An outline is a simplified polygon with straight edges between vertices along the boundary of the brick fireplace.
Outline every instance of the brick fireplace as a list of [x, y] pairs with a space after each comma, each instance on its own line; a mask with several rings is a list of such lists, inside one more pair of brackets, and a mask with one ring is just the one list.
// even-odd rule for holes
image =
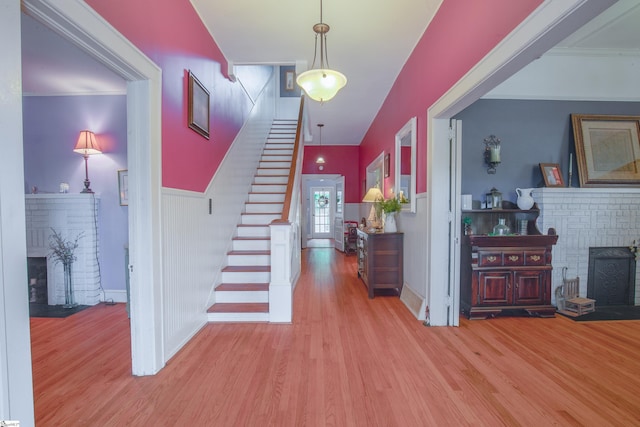
[[[552, 290], [562, 284], [562, 267], [567, 267], [567, 278], [580, 277], [581, 296], [587, 296], [587, 285], [589, 281], [589, 256], [591, 248], [624, 248], [630, 246], [634, 240], [640, 240], [640, 189], [634, 188], [541, 188], [533, 190], [533, 196], [540, 210], [537, 226], [546, 235], [548, 228], [555, 228], [559, 238], [553, 249], [553, 263]], [[640, 305], [640, 269], [635, 269], [635, 277], [629, 278], [634, 282], [633, 305]]]
[[30, 194], [25, 196], [27, 258], [46, 258], [47, 304], [52, 305], [64, 304], [65, 300], [63, 268], [62, 264], [57, 264], [50, 256], [49, 237], [54, 229], [67, 239], [72, 240], [80, 233], [85, 233], [78, 241], [78, 247], [75, 252], [77, 258], [72, 267], [72, 277], [75, 302], [82, 305], [96, 305], [100, 300], [99, 241], [98, 225], [99, 196], [92, 194], [62, 194]]

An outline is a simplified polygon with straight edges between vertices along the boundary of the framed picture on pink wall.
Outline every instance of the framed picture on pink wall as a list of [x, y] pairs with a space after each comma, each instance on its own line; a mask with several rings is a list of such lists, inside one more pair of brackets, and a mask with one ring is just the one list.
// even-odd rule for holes
[[209, 125], [210, 113], [209, 104], [210, 106], [210, 93], [191, 71], [189, 71], [188, 94], [188, 126], [195, 131], [209, 140], [210, 134], [210, 129]]
[[390, 176], [390, 153], [386, 153], [384, 157], [384, 177], [386, 178]]

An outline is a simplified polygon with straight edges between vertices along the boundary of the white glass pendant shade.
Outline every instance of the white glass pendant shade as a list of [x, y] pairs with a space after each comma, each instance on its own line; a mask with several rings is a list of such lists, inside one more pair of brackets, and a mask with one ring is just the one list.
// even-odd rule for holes
[[311, 69], [298, 75], [297, 80], [298, 84], [310, 98], [316, 101], [323, 102], [331, 100], [338, 92], [342, 88], [346, 85], [347, 81], [346, 77], [341, 73], [337, 71], [329, 69]]
[[325, 162], [324, 158], [321, 156], [319, 156], [316, 161], [317, 164], [324, 164]]

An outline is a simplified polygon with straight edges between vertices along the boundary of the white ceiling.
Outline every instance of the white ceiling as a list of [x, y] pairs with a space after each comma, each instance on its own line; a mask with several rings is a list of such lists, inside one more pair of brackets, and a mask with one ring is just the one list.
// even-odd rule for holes
[[[328, 35], [328, 54], [331, 67], [344, 73], [348, 79], [347, 86], [332, 100], [324, 104], [311, 102], [311, 123], [324, 123], [323, 143], [330, 145], [337, 144], [356, 145], [360, 143], [405, 62], [439, 6], [442, 0], [351, 0], [347, 2], [334, 0], [323, 3], [323, 21], [332, 27]], [[274, 2], [250, 0], [190, 0], [227, 59], [234, 64], [293, 64], [297, 61], [307, 61], [309, 68], [313, 59], [314, 45], [313, 25], [320, 21], [320, 1], [281, 0]], [[112, 94], [125, 92], [125, 82], [90, 56], [29, 17], [23, 16], [23, 88], [26, 95]], [[621, 0], [613, 6], [558, 45], [553, 51], [593, 49], [640, 50], [640, 2], [636, 0]]]

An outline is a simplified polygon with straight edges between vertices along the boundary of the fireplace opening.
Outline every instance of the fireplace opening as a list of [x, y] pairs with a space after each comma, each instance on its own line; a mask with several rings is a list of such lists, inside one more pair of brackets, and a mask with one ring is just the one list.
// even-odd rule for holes
[[591, 247], [589, 251], [589, 263], [587, 293], [587, 298], [596, 299], [596, 306], [630, 305], [634, 305], [635, 290], [636, 265], [634, 256], [627, 247]]
[[29, 302], [39, 304], [48, 304], [47, 270], [47, 257], [27, 257], [28, 283], [28, 288]]

